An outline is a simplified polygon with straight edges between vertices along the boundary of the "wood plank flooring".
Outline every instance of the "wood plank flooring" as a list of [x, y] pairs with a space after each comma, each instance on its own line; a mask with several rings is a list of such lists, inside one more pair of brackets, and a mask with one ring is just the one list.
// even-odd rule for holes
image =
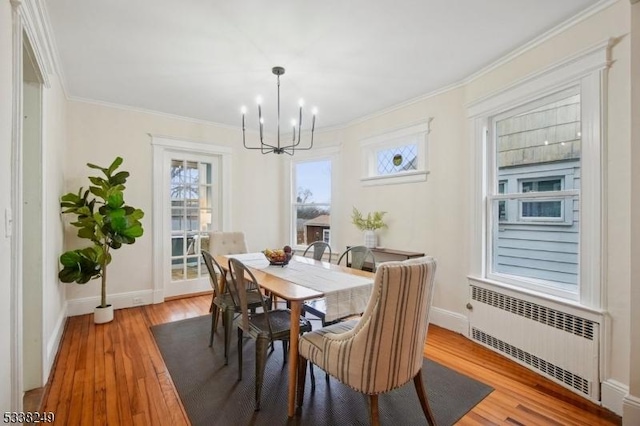
[[[161, 304], [117, 310], [114, 321], [108, 324], [94, 325], [92, 314], [68, 318], [59, 352], [39, 410], [55, 412], [55, 425], [189, 425], [188, 419], [149, 329], [151, 325], [179, 320], [209, 313], [210, 295], [171, 300]], [[458, 425], [621, 425], [621, 418], [460, 335], [436, 326], [430, 326], [425, 353], [431, 359], [492, 386], [495, 390], [459, 421]]]

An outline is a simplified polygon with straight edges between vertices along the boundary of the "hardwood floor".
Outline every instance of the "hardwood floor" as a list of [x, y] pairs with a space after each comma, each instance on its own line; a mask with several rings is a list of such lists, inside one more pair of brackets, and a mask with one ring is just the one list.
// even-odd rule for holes
[[[174, 300], [156, 305], [117, 310], [114, 321], [108, 324], [94, 325], [92, 315], [76, 316], [68, 319], [59, 353], [39, 411], [55, 412], [55, 423], [61, 425], [117, 424], [128, 425], [189, 425], [188, 419], [149, 329], [151, 325], [179, 320], [209, 313], [210, 295]], [[619, 425], [622, 421], [619, 417], [596, 405], [457, 334], [431, 325], [425, 352], [429, 358], [492, 386], [495, 390], [461, 419], [458, 425]]]

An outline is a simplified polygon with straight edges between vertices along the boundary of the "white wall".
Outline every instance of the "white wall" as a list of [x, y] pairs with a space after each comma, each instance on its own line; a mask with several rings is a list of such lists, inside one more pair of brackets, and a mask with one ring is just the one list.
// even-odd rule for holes
[[636, 2], [631, 8], [630, 18], [631, 22], [631, 120], [631, 138], [632, 142], [631, 153], [631, 217], [635, 218], [631, 225], [631, 258], [637, 261], [631, 263], [631, 287], [630, 304], [636, 308], [630, 310], [630, 334], [631, 338], [630, 357], [630, 373], [629, 394], [624, 406], [624, 424], [629, 426], [640, 424], [640, 309], [637, 308], [640, 302], [640, 262], [636, 259], [640, 259], [640, 220], [636, 219], [640, 217], [640, 2]]
[[43, 329], [44, 359], [43, 371], [45, 382], [54, 361], [66, 319], [65, 285], [59, 282], [57, 275], [59, 268], [59, 256], [62, 250], [64, 225], [60, 215], [59, 197], [63, 191], [63, 187], [67, 153], [66, 118], [67, 101], [59, 80], [56, 75], [51, 75], [50, 81], [51, 87], [43, 89], [43, 177], [45, 188], [42, 205], [44, 218], [43, 235], [42, 239], [44, 251], [43, 266]]
[[11, 101], [12, 85], [12, 31], [11, 6], [8, 1], [2, 1], [0, 5], [0, 94], [0, 146], [0, 218], [2, 222], [0, 226], [0, 293], [5, 296], [0, 298], [0, 341], [4, 342], [0, 347], [0, 410], [6, 411], [11, 409], [11, 349], [11, 323], [10, 288], [11, 240], [5, 236], [4, 218], [5, 210], [11, 208], [11, 153], [12, 105]]
[[[257, 251], [267, 247], [284, 245], [280, 237], [280, 210], [271, 206], [277, 206], [282, 193], [280, 186], [282, 156], [264, 156], [257, 152], [248, 152], [243, 148], [240, 130], [163, 115], [131, 110], [84, 102], [70, 101], [68, 105], [68, 142], [66, 176], [63, 192], [76, 191], [81, 186], [87, 187], [89, 182], [86, 177], [94, 172], [85, 166], [87, 162], [108, 166], [117, 155], [124, 159], [121, 169], [131, 172], [124, 198], [128, 204], [142, 209], [145, 213], [143, 220], [145, 234], [133, 244], [112, 252], [113, 258], [109, 271], [108, 292], [114, 294], [149, 290], [153, 289], [152, 274], [152, 260], [153, 244], [162, 244], [152, 240], [152, 151], [150, 134], [232, 147], [232, 170], [231, 193], [232, 205], [231, 230], [244, 230], [249, 248]], [[69, 301], [99, 295], [99, 280], [94, 280], [84, 285], [65, 284]], [[85, 246], [87, 242], [76, 237], [76, 229], [68, 226], [65, 231], [65, 245], [67, 249]]]

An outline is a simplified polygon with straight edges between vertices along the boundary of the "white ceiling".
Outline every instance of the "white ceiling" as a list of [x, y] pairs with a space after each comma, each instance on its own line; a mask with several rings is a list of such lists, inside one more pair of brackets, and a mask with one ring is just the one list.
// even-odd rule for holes
[[299, 98], [303, 96], [308, 106], [318, 106], [318, 128], [338, 126], [458, 82], [594, 4], [597, 0], [329, 0], [320, 1], [199, 0], [48, 0], [46, 4], [64, 77], [65, 90], [70, 97], [117, 104], [234, 126], [240, 126], [240, 106], [248, 106], [248, 125], [256, 121], [255, 97], [262, 95], [267, 130], [273, 130], [276, 107], [276, 78], [271, 72], [272, 66], [284, 66], [287, 72], [281, 78], [282, 119], [288, 128]]

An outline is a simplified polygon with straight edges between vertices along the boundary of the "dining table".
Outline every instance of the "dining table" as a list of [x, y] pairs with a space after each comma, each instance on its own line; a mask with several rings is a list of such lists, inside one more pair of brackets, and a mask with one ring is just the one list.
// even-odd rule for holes
[[215, 259], [225, 272], [229, 271], [228, 260], [233, 257], [243, 262], [253, 273], [259, 286], [265, 291], [287, 302], [291, 316], [288, 388], [288, 417], [294, 417], [296, 391], [298, 355], [298, 344], [300, 329], [299, 318], [302, 312], [302, 306], [305, 301], [324, 297], [326, 301], [328, 320], [362, 313], [368, 301], [373, 285], [374, 273], [354, 269], [301, 256], [293, 256], [287, 265], [272, 265], [261, 252], [230, 255], [215, 255]]

